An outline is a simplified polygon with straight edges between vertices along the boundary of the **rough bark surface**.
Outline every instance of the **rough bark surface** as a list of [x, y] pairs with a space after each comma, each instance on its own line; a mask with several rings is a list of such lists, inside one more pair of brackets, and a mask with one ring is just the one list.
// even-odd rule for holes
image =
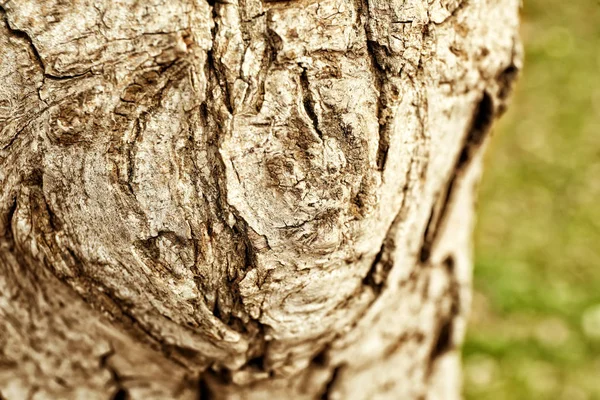
[[520, 64], [517, 30], [519, 0], [230, 0], [212, 3], [201, 0], [0, 0], [0, 399], [451, 399], [460, 397], [459, 351], [470, 301], [470, 240], [475, 185], [490, 123], [501, 113]]

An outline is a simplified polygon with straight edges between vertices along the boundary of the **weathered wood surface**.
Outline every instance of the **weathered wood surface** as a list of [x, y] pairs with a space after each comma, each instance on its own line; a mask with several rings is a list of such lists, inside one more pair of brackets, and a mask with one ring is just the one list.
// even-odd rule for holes
[[470, 301], [470, 243], [475, 185], [490, 123], [501, 113], [520, 63], [517, 33], [519, 0], [231, 0], [210, 4], [201, 0], [14, 0], [0, 3], [0, 399], [269, 399], [458, 399], [460, 382], [459, 351]]

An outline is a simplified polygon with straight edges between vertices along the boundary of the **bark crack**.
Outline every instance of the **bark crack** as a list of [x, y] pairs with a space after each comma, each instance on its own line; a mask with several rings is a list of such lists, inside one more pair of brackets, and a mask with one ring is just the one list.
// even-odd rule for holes
[[428, 223], [424, 232], [423, 241], [419, 257], [421, 263], [424, 264], [428, 262], [435, 244], [449, 213], [449, 209], [454, 199], [454, 194], [455, 190], [459, 185], [461, 180], [478, 150], [482, 145], [490, 129], [495, 116], [494, 104], [491, 95], [485, 90], [475, 110], [470, 127], [466, 136], [461, 150], [453, 168], [449, 179], [445, 187], [439, 195], [432, 209]]
[[389, 117], [386, 115], [387, 107], [385, 83], [386, 74], [384, 69], [377, 59], [377, 43], [368, 39], [366, 51], [369, 56], [373, 80], [377, 94], [376, 114], [379, 127], [378, 129], [379, 137], [377, 153], [377, 167], [381, 172], [385, 167], [390, 144], [390, 136]]
[[378, 125], [378, 134], [379, 138], [376, 159], [376, 164], [379, 171], [384, 171], [390, 144], [390, 136], [389, 115], [387, 115], [389, 105], [387, 101], [387, 88], [385, 84], [387, 76], [385, 64], [381, 62], [380, 58], [383, 51], [380, 44], [371, 38], [372, 35], [369, 28], [369, 22], [370, 18], [369, 11], [369, 0], [355, 0], [355, 8], [358, 15], [364, 17], [365, 21], [361, 21], [362, 27], [365, 37], [365, 51], [368, 57], [374, 85], [377, 94], [376, 113]]
[[319, 138], [323, 139], [323, 134], [319, 127], [319, 121], [317, 115], [315, 111], [315, 104], [317, 103], [313, 97], [312, 93], [310, 89], [309, 80], [306, 68], [302, 68], [302, 71], [300, 75], [300, 86], [302, 98], [302, 102], [305, 111], [307, 115], [312, 122], [313, 127]]
[[111, 398], [113, 400], [124, 400], [129, 399], [129, 394], [127, 389], [123, 384], [123, 379], [118, 372], [110, 363], [110, 358], [115, 355], [115, 350], [111, 345], [106, 353], [100, 356], [99, 364], [100, 368], [105, 369], [110, 373], [112, 381], [116, 384], [116, 390], [113, 394]]
[[388, 275], [394, 266], [394, 262], [392, 254], [395, 249], [395, 235], [400, 224], [404, 219], [404, 215], [408, 194], [412, 187], [411, 175], [415, 159], [413, 159], [405, 175], [405, 184], [403, 190], [403, 195], [401, 203], [397, 212], [386, 232], [379, 251], [376, 255], [369, 270], [363, 280], [363, 285], [369, 286], [378, 297], [386, 285]]
[[333, 392], [335, 388], [337, 380], [339, 379], [341, 372], [345, 365], [342, 364], [334, 368], [332, 372], [330, 377], [324, 386], [322, 393], [317, 397], [321, 400], [330, 400]]
[[455, 348], [456, 345], [454, 336], [455, 322], [461, 311], [460, 285], [456, 276], [454, 256], [450, 255], [442, 262], [440, 267], [443, 268], [447, 275], [449, 281], [445, 296], [443, 296], [442, 300], [449, 298], [451, 304], [444, 310], [440, 311], [438, 318], [435, 338], [428, 358], [427, 369], [427, 375], [430, 376], [438, 359]]

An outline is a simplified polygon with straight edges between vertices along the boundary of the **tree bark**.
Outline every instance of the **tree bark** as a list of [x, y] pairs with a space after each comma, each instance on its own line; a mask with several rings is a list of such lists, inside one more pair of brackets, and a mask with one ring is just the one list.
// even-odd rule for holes
[[452, 399], [461, 397], [459, 350], [470, 300], [471, 253], [470, 246], [475, 187], [490, 124], [502, 111], [521, 62], [517, 34], [519, 0], [230, 0], [213, 4], [199, 0], [19, 0], [0, 3], [0, 399]]

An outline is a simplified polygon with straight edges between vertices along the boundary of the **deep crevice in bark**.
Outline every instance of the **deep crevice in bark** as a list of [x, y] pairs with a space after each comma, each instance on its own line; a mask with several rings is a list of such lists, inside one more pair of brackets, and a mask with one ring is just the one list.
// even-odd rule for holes
[[302, 102], [305, 112], [312, 122], [313, 127], [319, 138], [323, 139], [323, 134], [319, 127], [319, 123], [317, 115], [315, 111], [315, 101], [310, 90], [309, 80], [306, 68], [302, 68], [302, 71], [300, 75], [300, 86], [302, 98]]
[[366, 45], [366, 51], [369, 56], [374, 85], [377, 92], [377, 119], [379, 126], [379, 137], [376, 162], [379, 170], [382, 171], [385, 167], [390, 144], [390, 137], [388, 116], [384, 115], [387, 108], [385, 81], [386, 74], [384, 69], [377, 57], [379, 44], [371, 40], [367, 40]]
[[405, 211], [407, 198], [414, 183], [411, 179], [411, 174], [417, 160], [413, 159], [405, 175], [405, 184], [403, 188], [403, 196], [397, 212], [386, 233], [379, 251], [376, 255], [369, 270], [362, 281], [363, 285], [370, 287], [378, 297], [386, 284], [388, 276], [394, 265], [392, 254], [395, 249], [394, 235], [399, 225], [403, 220]]
[[355, 0], [355, 8], [358, 15], [364, 17], [364, 22], [361, 21], [366, 41], [366, 45], [365, 50], [368, 56], [372, 74], [374, 86], [377, 93], [377, 98], [376, 111], [378, 126], [378, 134], [379, 138], [376, 161], [376, 165], [380, 171], [384, 171], [390, 144], [390, 135], [389, 116], [385, 115], [388, 106], [386, 96], [387, 96], [385, 82], [388, 77], [386, 72], [385, 65], [380, 59], [382, 54], [386, 51], [377, 41], [371, 39], [372, 35], [369, 26], [370, 15], [369, 14], [369, 0]]
[[204, 376], [201, 376], [198, 383], [198, 399], [196, 400], [207, 400], [211, 399], [212, 396], [212, 392]]
[[111, 397], [112, 400], [127, 400], [130, 398], [128, 390], [123, 386], [123, 379], [116, 370], [116, 369], [109, 364], [109, 360], [115, 353], [114, 349], [111, 348], [107, 353], [103, 354], [100, 358], [100, 367], [108, 370], [111, 376], [112, 380], [117, 387], [116, 391], [114, 393]]
[[438, 358], [445, 353], [449, 351], [453, 348], [452, 342], [453, 322], [452, 316], [447, 318], [443, 319], [438, 328], [435, 343], [430, 354], [430, 359], [429, 363], [431, 364]]
[[507, 102], [510, 96], [513, 91], [514, 85], [519, 75], [519, 70], [517, 66], [513, 63], [505, 69], [496, 77], [496, 81], [498, 85], [498, 89], [497, 96], [499, 104], [498, 105], [498, 110], [497, 112], [498, 116], [504, 114], [507, 108]]
[[454, 192], [466, 170], [469, 166], [474, 156], [483, 143], [495, 116], [494, 103], [490, 94], [485, 90], [483, 95], [476, 108], [474, 114], [469, 131], [466, 136], [462, 149], [452, 170], [451, 176], [446, 186], [440, 194], [432, 209], [428, 223], [425, 230], [419, 258], [421, 263], [427, 263], [431, 255], [432, 250], [438, 235], [448, 213], [448, 210], [453, 200]]
[[371, 288], [376, 298], [380, 295], [386, 284], [388, 276], [394, 265], [392, 254], [395, 248], [394, 240], [393, 236], [399, 222], [399, 216], [402, 211], [402, 206], [400, 210], [390, 226], [385, 236], [379, 251], [376, 255], [371, 265], [371, 267], [362, 281], [363, 285]]
[[318, 398], [321, 400], [328, 400], [331, 398], [331, 394], [335, 387], [336, 382], [344, 365], [341, 365], [334, 368], [330, 377], [328, 381], [327, 381], [321, 394]]
[[311, 365], [314, 365], [320, 367], [324, 367], [328, 365], [329, 363], [329, 358], [330, 344], [328, 344], [312, 358], [311, 363]]
[[4, 217], [4, 223], [1, 228], [5, 231], [4, 237], [10, 242], [14, 242], [13, 234], [12, 229], [13, 218], [17, 209], [18, 204], [17, 203], [17, 196], [15, 195], [11, 201], [10, 205]]
[[440, 267], [446, 271], [449, 280], [446, 298], [450, 298], [450, 306], [439, 318], [437, 324], [435, 340], [428, 358], [428, 366], [427, 371], [429, 376], [433, 372], [434, 366], [438, 359], [455, 348], [454, 329], [456, 319], [460, 313], [461, 304], [459, 283], [457, 281], [454, 256], [450, 255], [444, 259]]
[[371, 265], [371, 267], [367, 274], [363, 280], [363, 285], [370, 286], [375, 293], [380, 293], [382, 289], [383, 284], [379, 279], [375, 278], [378, 273], [378, 269], [385, 251], [385, 239], [379, 251], [376, 255]]
[[118, 389], [116, 393], [112, 396], [112, 400], [127, 400], [129, 399], [129, 395], [127, 391], [125, 389], [121, 388], [119, 389]]

